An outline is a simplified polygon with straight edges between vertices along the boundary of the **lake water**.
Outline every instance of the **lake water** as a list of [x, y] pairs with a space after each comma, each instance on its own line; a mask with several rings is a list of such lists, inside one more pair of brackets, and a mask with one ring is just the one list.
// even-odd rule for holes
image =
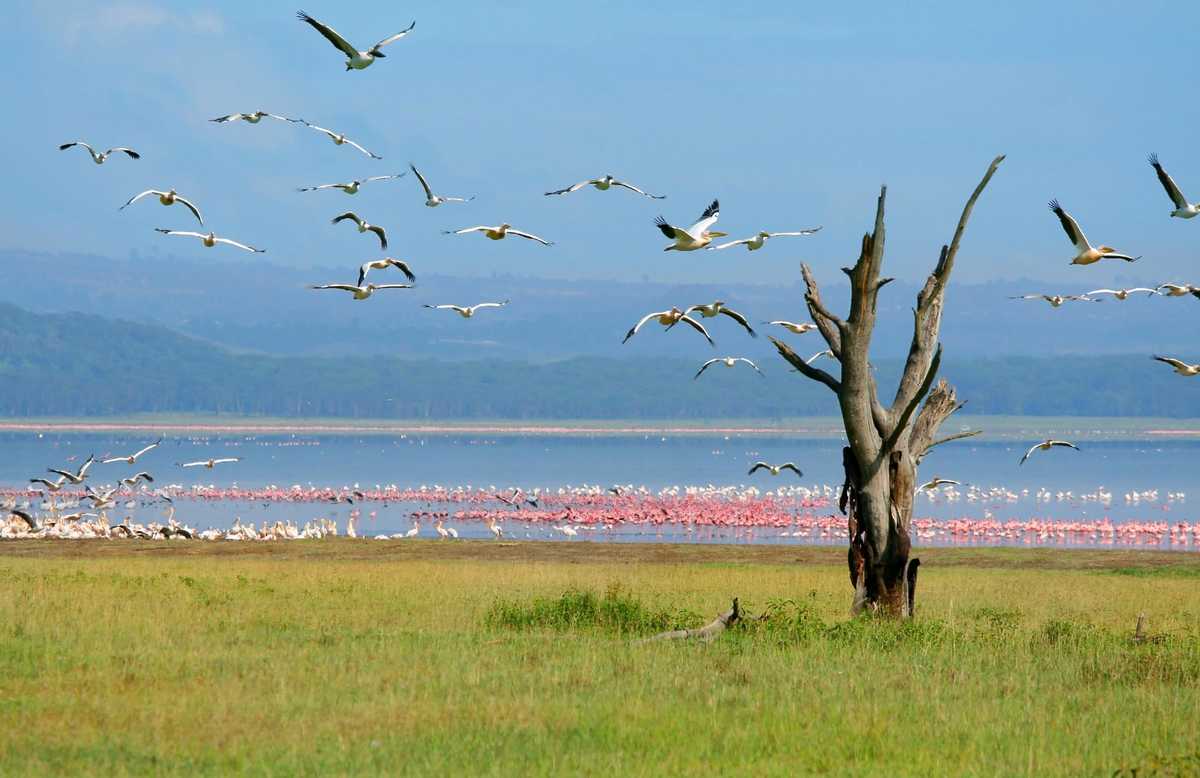
[[[99, 485], [143, 469], [155, 474], [156, 485], [262, 488], [267, 485], [372, 489], [393, 485], [402, 490], [433, 486], [558, 491], [586, 485], [644, 487], [654, 493], [677, 486], [754, 486], [763, 494], [782, 486], [802, 486], [827, 492], [841, 483], [841, 442], [834, 439], [722, 434], [642, 435], [525, 435], [519, 434], [325, 435], [289, 434], [170, 436], [136, 465], [95, 465], [88, 482]], [[1081, 452], [1063, 449], [1037, 453], [1022, 467], [1018, 459], [1037, 439], [969, 440], [936, 448], [921, 465], [921, 480], [938, 476], [963, 482], [956, 495], [920, 500], [915, 515], [943, 521], [954, 519], [1143, 522], [1197, 522], [1190, 497], [1200, 492], [1200, 441], [1167, 437], [1160, 440], [1080, 440]], [[0, 433], [0, 489], [19, 490], [50, 467], [78, 464], [90, 454], [129, 454], [153, 440], [153, 435], [55, 433]], [[179, 517], [193, 526], [227, 527], [237, 515], [245, 521], [288, 519], [301, 523], [319, 515], [344, 521], [354, 505], [213, 499], [176, 502]], [[605, 536], [621, 540], [667, 539], [724, 542], [801, 542], [774, 531], [737, 529], [704, 531], [669, 520], [653, 527], [618, 527]], [[412, 526], [412, 512], [438, 507], [391, 500], [360, 502], [360, 527], [366, 534], [399, 533]], [[755, 460], [797, 463], [805, 477], [746, 473]], [[560, 538], [549, 522], [512, 522], [509, 535]], [[180, 469], [177, 462], [237, 455], [242, 461], [213, 469]], [[454, 525], [465, 536], [491, 536], [482, 521], [460, 520]], [[162, 506], [145, 505], [132, 510], [137, 520], [152, 520]], [[803, 542], [844, 542], [837, 533], [804, 537]], [[829, 515], [837, 510], [826, 505], [811, 506], [810, 513]], [[984, 496], [968, 500], [968, 484], [980, 488]], [[561, 509], [571, 503], [569, 494], [557, 503]]]

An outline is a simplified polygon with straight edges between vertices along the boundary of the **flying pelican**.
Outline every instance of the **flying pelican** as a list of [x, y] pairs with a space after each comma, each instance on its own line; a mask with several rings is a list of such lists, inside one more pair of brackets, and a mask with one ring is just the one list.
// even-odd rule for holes
[[1066, 233], [1076, 249], [1077, 253], [1070, 264], [1087, 265], [1092, 264], [1106, 258], [1119, 259], [1129, 262], [1133, 262], [1141, 258], [1119, 253], [1112, 247], [1105, 245], [1094, 247], [1090, 244], [1077, 223], [1059, 204], [1057, 200], [1051, 200], [1048, 206], [1058, 217]]
[[1189, 364], [1177, 359], [1158, 355], [1154, 355], [1152, 359], [1171, 365], [1179, 375], [1191, 377], [1200, 374], [1200, 364]]
[[626, 342], [638, 332], [647, 322], [654, 319], [669, 329], [679, 322], [683, 321], [704, 336], [709, 343], [715, 348], [715, 344], [706, 329], [696, 320], [677, 307], [673, 307], [669, 310], [651, 313], [645, 316], [627, 332], [622, 342]]
[[713, 318], [719, 315], [724, 315], [734, 320], [746, 329], [747, 332], [753, 337], [757, 337], [757, 334], [749, 324], [745, 316], [731, 309], [726, 308], [724, 301], [717, 300], [710, 304], [698, 304], [690, 307], [684, 311], [685, 315], [689, 315], [695, 312], [699, 312], [705, 318]]
[[150, 483], [154, 482], [154, 478], [148, 472], [142, 471], [130, 477], [120, 479], [120, 481], [123, 485], [131, 488], [137, 484], [140, 479]]
[[27, 526], [29, 531], [36, 531], [37, 527], [37, 522], [31, 515], [26, 512], [15, 508], [9, 510], [9, 512], [12, 516], [15, 516], [22, 520]]
[[116, 152], [123, 152], [133, 159], [140, 159], [140, 154], [130, 148], [124, 147], [117, 147], [111, 148], [103, 152], [96, 152], [88, 143], [81, 141], [75, 141], [62, 144], [59, 146], [59, 150], [65, 150], [74, 146], [83, 146], [89, 153], [96, 165], [101, 165], [108, 159], [110, 155]]
[[1152, 153], [1147, 159], [1155, 170], [1158, 178], [1168, 196], [1176, 207], [1170, 214], [1171, 217], [1190, 219], [1200, 213], [1200, 204], [1189, 203], [1172, 179], [1163, 168], [1159, 162], [1157, 155]]
[[609, 173], [602, 177], [583, 181], [563, 189], [546, 192], [546, 196], [562, 195], [575, 192], [589, 185], [601, 191], [605, 191], [614, 186], [624, 188], [652, 199], [665, 199], [665, 196], [654, 195], [628, 183], [618, 180]]
[[1147, 292], [1149, 297], [1161, 294], [1156, 289], [1137, 287], [1138, 288], [1118, 289], [1099, 289], [1087, 292], [1084, 297], [1095, 295], [1104, 294], [1112, 295], [1115, 299], [1123, 301], [1127, 299], [1130, 294], [1141, 292]]
[[772, 476], [778, 476], [784, 470], [790, 470], [796, 473], [797, 477], [803, 477], [803, 474], [793, 462], [789, 462], [777, 465], [761, 461], [755, 463], [749, 471], [747, 475], [753, 475], [758, 469], [765, 469], [769, 471]]
[[362, 219], [352, 212], [346, 212], [333, 218], [330, 223], [336, 224], [345, 220], [350, 220], [356, 223], [359, 233], [364, 233], [368, 231], [375, 233], [380, 242], [381, 250], [386, 250], [387, 246], [387, 241], [385, 229], [377, 225], [372, 225]]
[[655, 220], [655, 224], [665, 236], [676, 241], [673, 245], [667, 246], [663, 250], [691, 251], [703, 248], [711, 243], [712, 239], [716, 237], [725, 237], [727, 233], [708, 230], [719, 218], [719, 201], [715, 199], [703, 212], [699, 220], [686, 230], [675, 227], [668, 223], [660, 216]]
[[386, 58], [381, 48], [405, 37], [415, 26], [415, 21], [406, 29], [380, 41], [366, 51], [358, 51], [348, 42], [334, 30], [303, 12], [299, 10], [297, 17], [311, 26], [319, 32], [336, 48], [343, 52], [348, 58], [346, 62], [346, 70], [363, 70], [372, 64], [376, 58]]
[[801, 335], [818, 328], [814, 323], [796, 323], [784, 320], [775, 320], [767, 322], [767, 324], [780, 326], [794, 334]]
[[365, 263], [361, 266], [357, 283], [360, 288], [363, 284], [369, 271], [373, 269], [380, 270], [390, 267], [394, 267], [398, 269], [407, 277], [410, 282], [415, 283], [415, 276], [406, 262], [395, 258], [386, 257], [381, 259], [370, 261]]
[[425, 205], [428, 207], [436, 207], [442, 203], [451, 202], [468, 202], [476, 198], [474, 195], [467, 197], [444, 197], [433, 193], [425, 177], [416, 169], [414, 164], [410, 162], [410, 168], [419, 181], [425, 193], [426, 197]]
[[762, 248], [768, 239], [776, 237], [789, 236], [806, 236], [814, 234], [823, 228], [819, 225], [818, 227], [786, 232], [773, 232], [761, 231], [751, 237], [720, 244], [715, 246], [709, 246], [707, 250], [721, 250], [740, 245], [745, 245], [749, 251], [754, 251]]
[[206, 234], [197, 232], [172, 230], [161, 228], [155, 228], [156, 231], [169, 236], [173, 236], [192, 237], [200, 239], [203, 246], [210, 248], [219, 243], [230, 245], [252, 253], [265, 253], [265, 250], [252, 247], [230, 239], [217, 237], [212, 231]]
[[1189, 284], [1183, 284], [1165, 283], [1158, 286], [1155, 290], [1166, 296], [1177, 297], [1185, 296], [1189, 294], [1200, 298], [1200, 288]]
[[66, 478], [60, 475], [56, 480], [52, 481], [42, 478], [33, 478], [28, 481], [32, 484], [42, 484], [48, 492], [55, 493], [62, 489], [66, 482]]
[[818, 359], [822, 357], [827, 357], [834, 360], [836, 357], [831, 349], [827, 349], [822, 351], [821, 351], [814, 354], [805, 361], [805, 363], [810, 365]]
[[361, 186], [371, 182], [395, 179], [401, 178], [406, 175], [406, 171], [398, 174], [374, 176], [363, 179], [354, 180], [346, 183], [337, 183], [298, 188], [297, 191], [302, 192], [323, 190], [328, 189], [338, 189], [349, 195], [357, 194]]
[[916, 492], [931, 490], [943, 485], [961, 485], [961, 482], [954, 480], [935, 477], [931, 480], [917, 487]]
[[335, 145], [349, 145], [370, 157], [377, 160], [382, 158], [355, 142], [348, 139], [344, 133], [339, 133], [310, 123], [305, 120], [304, 125], [316, 131], [323, 133], [332, 140]]
[[365, 300], [372, 296], [375, 291], [385, 289], [407, 289], [412, 288], [413, 284], [379, 284], [369, 283], [364, 286], [359, 285], [339, 284], [311, 285], [309, 289], [320, 290], [331, 289], [352, 292], [354, 300]]
[[1031, 447], [1024, 455], [1018, 465], [1023, 465], [1026, 460], [1036, 451], [1044, 451], [1049, 450], [1053, 447], [1068, 447], [1080, 451], [1079, 447], [1072, 443], [1065, 441], [1049, 439]]
[[1068, 301], [1095, 301], [1084, 295], [1064, 295], [1029, 294], [1020, 296], [1010, 296], [1009, 299], [1038, 300], [1043, 300], [1049, 303], [1052, 307], [1056, 308]]
[[226, 458], [216, 458], [205, 460], [196, 461], [184, 463], [178, 463], [181, 468], [204, 467], [208, 469], [212, 469], [219, 464], [240, 462], [240, 457], [228, 457]]
[[128, 456], [124, 456], [112, 457], [101, 460], [101, 464], [111, 464], [121, 462], [129, 464], [135, 464], [140, 457], [157, 447], [161, 444], [162, 438], [160, 437], [157, 441]]
[[74, 472], [55, 469], [48, 469], [48, 472], [64, 477], [69, 482], [74, 485], [81, 484], [86, 479], [88, 470], [94, 462], [94, 455], [89, 455], [88, 459]]
[[732, 368], [739, 362], [744, 362], [752, 367], [760, 376], [764, 375], [755, 363], [750, 359], [743, 357], [724, 357], [711, 359], [705, 362], [695, 375], [694, 380], [699, 378], [702, 373], [710, 366], [717, 363], [721, 363], [728, 367]]
[[201, 225], [203, 225], [203, 219], [197, 207], [189, 200], [181, 196], [173, 188], [166, 191], [156, 190], [147, 190], [132, 197], [117, 210], [122, 210], [138, 200], [151, 195], [156, 195], [162, 205], [168, 206], [178, 203], [182, 204], [188, 208], [193, 214]]
[[448, 304], [436, 305], [425, 304], [423, 307], [433, 309], [446, 309], [453, 310], [465, 319], [469, 319], [474, 316], [477, 311], [484, 308], [497, 308], [505, 306], [510, 303], [509, 299], [499, 303], [490, 302], [486, 303], [480, 303], [473, 306], [461, 306]]
[[93, 509], [100, 510], [113, 507], [115, 504], [114, 496], [117, 490], [115, 488], [106, 490], [103, 492], [96, 492], [90, 485], [85, 487], [86, 493], [84, 499], [91, 499]]
[[530, 233], [512, 229], [510, 224], [503, 223], [497, 226], [489, 226], [483, 225], [453, 230], [443, 231], [443, 234], [453, 234], [460, 235], [475, 232], [482, 232], [491, 240], [500, 240], [510, 234], [535, 241], [547, 246], [553, 245], [553, 243]]
[[257, 124], [264, 118], [269, 118], [292, 123], [303, 123], [304, 119], [294, 119], [259, 110], [251, 113], [236, 113], [211, 119], [208, 121], [218, 123], [225, 123], [239, 121], [244, 121], [249, 124]]

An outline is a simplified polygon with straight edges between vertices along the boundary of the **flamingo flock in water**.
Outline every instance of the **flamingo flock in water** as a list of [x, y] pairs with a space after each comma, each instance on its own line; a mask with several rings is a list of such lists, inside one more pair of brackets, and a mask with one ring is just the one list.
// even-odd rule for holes
[[[0, 489], [0, 538], [268, 541], [316, 539], [340, 535], [391, 541], [427, 537], [453, 541], [462, 537], [505, 539], [539, 538], [640, 540], [669, 535], [674, 539], [779, 542], [788, 537], [814, 542], [843, 542], [847, 530], [846, 519], [835, 510], [839, 487], [831, 484], [785, 485], [766, 491], [746, 486], [673, 486], [655, 490], [635, 485], [586, 485], [530, 490], [431, 485], [358, 487], [270, 486], [255, 487], [199, 485], [188, 488], [175, 484], [152, 491], [128, 488], [85, 513], [87, 491], [66, 486], [50, 495], [29, 487]], [[1090, 492], [1023, 490], [948, 483], [917, 491], [913, 532], [921, 541], [939, 544], [1025, 544], [1200, 548], [1200, 522], [1156, 520], [1114, 521], [1108, 516], [1067, 521], [1035, 516], [1003, 518], [998, 515], [1019, 503], [1093, 505], [1104, 512], [1116, 503], [1164, 513], [1186, 501], [1184, 492], [1132, 491], [1117, 495], [1102, 487]], [[198, 529], [175, 519], [176, 504], [191, 502], [300, 507], [348, 504], [351, 509], [343, 530], [328, 515], [244, 523], [239, 516], [229, 528]], [[390, 535], [364, 529], [362, 512], [369, 503], [394, 508], [413, 522], [410, 529]], [[983, 507], [983, 517], [936, 518], [919, 514], [923, 506], [952, 506], [961, 502]], [[139, 524], [131, 514], [141, 509], [158, 510], [165, 502], [164, 517]], [[109, 521], [109, 509], [119, 506], [132, 512], [117, 524]], [[380, 510], [370, 510], [365, 518], [375, 523]]]

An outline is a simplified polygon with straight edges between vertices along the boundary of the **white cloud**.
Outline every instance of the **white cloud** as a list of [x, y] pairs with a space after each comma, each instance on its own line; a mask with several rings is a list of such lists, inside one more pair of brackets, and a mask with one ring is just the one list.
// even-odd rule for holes
[[106, 40], [149, 31], [168, 26], [204, 34], [218, 34], [224, 31], [224, 20], [220, 14], [211, 10], [176, 12], [161, 4], [150, 0], [117, 0], [100, 4], [77, 0], [36, 0], [35, 9], [44, 25], [55, 35], [60, 36], [70, 45], [75, 45], [85, 38]]

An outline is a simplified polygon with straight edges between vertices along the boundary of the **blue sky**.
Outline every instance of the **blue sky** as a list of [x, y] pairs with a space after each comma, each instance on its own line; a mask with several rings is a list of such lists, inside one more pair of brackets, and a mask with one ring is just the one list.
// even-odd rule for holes
[[[364, 48], [416, 19], [416, 30], [367, 71], [346, 73], [339, 53], [295, 17], [295, 2], [20, 2], [0, 52], [0, 63], [10, 75], [8, 120], [0, 128], [10, 185], [4, 187], [0, 247], [142, 256], [201, 255], [199, 247], [153, 233], [154, 226], [192, 228], [184, 211], [146, 202], [118, 214], [116, 207], [142, 188], [173, 186], [196, 200], [215, 231], [267, 248], [270, 262], [354, 268], [379, 254], [368, 237], [327, 220], [349, 207], [390, 229], [393, 251], [426, 271], [464, 275], [511, 272], [553, 277], [764, 282], [795, 279], [801, 258], [832, 282], [855, 254], [881, 182], [889, 185], [889, 274], [914, 279], [927, 273], [964, 200], [995, 153], [1009, 156], [977, 212], [958, 264], [959, 280], [1030, 277], [1078, 291], [1127, 279], [1200, 281], [1196, 252], [1200, 223], [1168, 219], [1170, 205], [1144, 158], [1154, 150], [1189, 197], [1200, 200], [1200, 109], [1196, 94], [1198, 8], [1174, 4], [1062, 3], [925, 3], [917, 12], [894, 4], [539, 2], [501, 8], [494, 4], [305, 1], [304, 9]], [[722, 201], [721, 228], [737, 236], [823, 224], [823, 233], [755, 251], [665, 253], [653, 216], [688, 224], [715, 195]], [[445, 194], [477, 194], [470, 205], [426, 209], [412, 177], [367, 188], [355, 198], [334, 192], [296, 193], [295, 187], [403, 170], [411, 158]], [[1137, 266], [1068, 267], [1071, 249], [1045, 202], [1056, 196], [1093, 239], [1145, 257]], [[260, 107], [341, 130], [386, 158], [375, 162], [295, 125], [212, 125], [207, 118]], [[546, 198], [541, 193], [608, 171], [669, 198], [658, 203], [621, 191]], [[557, 241], [557, 246], [440, 235], [444, 229], [504, 221]], [[144, 159], [94, 166], [81, 151], [57, 152], [56, 143], [76, 139], [138, 148]]]

